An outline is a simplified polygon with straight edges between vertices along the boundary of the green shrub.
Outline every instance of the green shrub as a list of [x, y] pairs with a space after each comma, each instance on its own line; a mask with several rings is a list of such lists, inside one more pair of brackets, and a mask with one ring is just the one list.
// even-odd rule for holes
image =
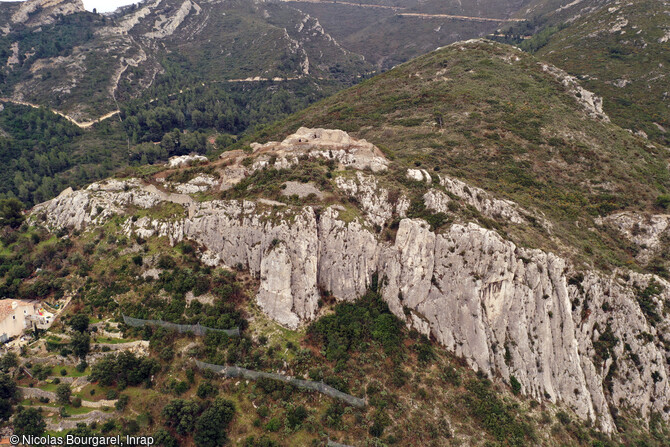
[[484, 378], [483, 380], [472, 380], [467, 383], [466, 387], [469, 393], [465, 397], [465, 404], [473, 417], [477, 419], [486, 431], [500, 442], [508, 446], [526, 446], [526, 440], [535, 438], [535, 434], [531, 426], [520, 418], [515, 409], [505, 404], [491, 387], [491, 382]]
[[570, 424], [571, 420], [570, 416], [565, 412], [564, 411], [560, 411], [556, 413], [556, 416], [558, 420], [561, 424], [566, 425]]
[[273, 417], [275, 418], [270, 419], [266, 425], [265, 424], [265, 428], [267, 431], [274, 432], [279, 431], [279, 430], [282, 426], [281, 420], [277, 417]]
[[287, 424], [290, 429], [297, 429], [307, 417], [308, 413], [305, 407], [300, 405], [292, 408], [287, 412], [286, 419]]
[[107, 420], [101, 427], [101, 433], [105, 434], [110, 432], [116, 428], [116, 422], [113, 420]]
[[211, 406], [204, 410], [197, 420], [195, 426], [194, 443], [199, 447], [217, 447], [225, 444], [227, 439], [227, 429], [235, 414], [235, 408], [232, 402], [219, 398], [214, 400]]
[[402, 324], [388, 309], [387, 304], [383, 302], [378, 294], [369, 290], [362, 298], [353, 303], [340, 303], [335, 308], [335, 313], [321, 318], [312, 324], [308, 330], [309, 336], [325, 345], [326, 357], [330, 360], [347, 359], [350, 352], [362, 349], [366, 342], [374, 340], [379, 342], [387, 353], [391, 354], [399, 351], [401, 347]]
[[199, 384], [197, 389], [196, 394], [199, 398], [204, 399], [218, 395], [218, 389], [209, 381], [205, 381]]
[[56, 389], [56, 394], [58, 402], [64, 405], [69, 403], [72, 392], [71, 388], [69, 384], [60, 384]]
[[666, 209], [670, 206], [670, 194], [662, 194], [657, 197], [655, 203], [656, 206], [661, 208]]
[[199, 406], [195, 402], [181, 399], [174, 399], [164, 406], [160, 413], [166, 426], [174, 428], [177, 434], [182, 435], [186, 435], [193, 432], [197, 415], [199, 410]]
[[123, 411], [127, 406], [129, 402], [129, 396], [125, 394], [121, 394], [123, 395], [120, 395], [115, 405], [116, 410], [121, 411]]
[[156, 374], [160, 369], [159, 363], [154, 359], [147, 357], [138, 357], [134, 354], [129, 352], [123, 352], [116, 354], [108, 354], [97, 362], [92, 368], [90, 377], [95, 381], [99, 381], [101, 385], [106, 386], [116, 383], [121, 389], [128, 385], [132, 386], [149, 381], [152, 375]]

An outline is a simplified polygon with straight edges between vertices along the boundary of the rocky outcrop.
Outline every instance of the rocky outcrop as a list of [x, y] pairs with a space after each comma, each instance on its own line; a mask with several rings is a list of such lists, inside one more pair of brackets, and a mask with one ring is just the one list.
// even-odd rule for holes
[[[494, 219], [502, 219], [517, 224], [526, 223], [526, 220], [522, 217], [520, 208], [512, 201], [494, 198], [491, 194], [484, 190], [467, 184], [457, 179], [444, 176], [438, 176], [440, 185], [444, 187], [448, 192], [463, 200], [485, 216]], [[446, 202], [443, 197], [440, 203]], [[446, 210], [435, 210], [444, 212]]]
[[428, 172], [424, 169], [408, 169], [406, 176], [408, 179], [429, 184], [432, 182], [432, 178]]
[[182, 156], [175, 156], [170, 158], [167, 165], [171, 168], [175, 168], [204, 163], [208, 161], [207, 157], [200, 155], [186, 155]]
[[182, 220], [153, 220], [147, 217], [126, 221], [125, 231], [147, 237], [156, 235], [167, 237], [173, 245], [184, 239], [190, 239], [207, 248], [202, 257], [203, 262], [211, 265], [242, 266], [261, 279], [257, 303], [270, 316], [287, 327], [297, 328], [301, 322], [313, 319], [316, 314], [318, 298], [317, 275], [317, 262], [318, 244], [316, 214], [308, 207], [298, 213], [248, 201], [211, 201], [192, 204], [189, 208], [190, 217]]
[[[382, 294], [394, 313], [421, 332], [432, 337], [480, 371], [509, 380], [513, 375], [522, 385], [524, 392], [536, 398], [566, 402], [580, 417], [597, 420], [601, 428], [609, 432], [615, 427], [607, 404], [618, 395], [647, 417], [651, 411], [661, 412], [670, 395], [667, 380], [666, 350], [663, 346], [639, 341], [640, 334], [655, 334], [656, 329], [647, 322], [635, 298], [636, 286], [592, 272], [576, 281], [569, 275], [570, 264], [557, 256], [537, 250], [520, 249], [496, 233], [473, 224], [452, 226], [445, 234], [434, 234], [423, 220], [402, 219], [394, 245], [380, 244], [373, 233], [355, 221], [347, 224], [338, 218], [339, 211], [331, 207], [321, 214], [318, 224], [313, 210], [306, 208], [290, 218], [288, 214], [275, 214], [273, 224], [271, 211], [262, 212], [253, 203], [224, 202], [199, 209], [195, 218], [165, 226], [157, 221], [150, 224], [161, 234], [167, 234], [174, 241], [187, 237], [209, 248], [205, 258], [209, 263], [242, 264], [261, 277], [261, 286], [257, 301], [269, 316], [292, 329], [315, 316], [319, 286], [341, 299], [352, 300], [364, 292], [376, 271], [382, 279]], [[597, 357], [598, 344], [610, 318], [617, 322], [612, 328], [622, 342], [614, 348], [618, 359], [625, 359], [624, 350], [636, 352], [643, 367], [640, 372], [631, 362], [620, 360], [610, 385], [603, 385], [614, 365]], [[610, 314], [582, 311], [587, 302], [591, 310], [609, 301]], [[650, 379], [656, 370], [658, 383]], [[649, 276], [639, 280], [649, 282]]]
[[[312, 319], [317, 311], [319, 295], [316, 286], [316, 271], [317, 265], [316, 250], [316, 239], [306, 238], [298, 239], [299, 247], [294, 246], [296, 241], [290, 240], [286, 242], [273, 240], [271, 245], [262, 258], [260, 268], [260, 276], [261, 282], [256, 301], [264, 312], [289, 328], [296, 329], [304, 319]], [[309, 229], [315, 231], [315, 226]]]
[[101, 30], [104, 33], [113, 33], [124, 34], [128, 32], [138, 24], [155, 9], [158, 7], [162, 0], [155, 0], [152, 4], [144, 3], [144, 6], [127, 15], [118, 21], [118, 25], [114, 27], [108, 27]]
[[214, 176], [206, 174], [200, 174], [184, 183], [167, 183], [166, 186], [172, 188], [179, 193], [184, 194], [190, 194], [207, 191], [217, 185], [218, 181]]
[[644, 215], [628, 212], [621, 212], [602, 218], [597, 219], [596, 223], [613, 227], [625, 237], [636, 245], [640, 250], [637, 255], [637, 259], [643, 262], [649, 261], [652, 256], [658, 252], [661, 247], [662, 238], [670, 236], [668, 230], [670, 223], [670, 215]]
[[57, 16], [71, 14], [85, 11], [83, 2], [80, 0], [28, 0], [20, 4], [20, 8], [11, 16], [10, 23], [15, 24], [22, 24], [30, 21], [30, 26], [38, 26], [47, 25], [55, 22]]
[[164, 201], [166, 197], [148, 188], [140, 188], [140, 181], [135, 179], [125, 181], [113, 180], [91, 184], [85, 190], [73, 191], [71, 187], [63, 191], [58, 197], [34, 207], [32, 213], [43, 217], [48, 226], [60, 228], [73, 228], [79, 230], [91, 224], [101, 224], [113, 215], [124, 213], [126, 206], [133, 205], [142, 208], [150, 208]]
[[603, 111], [603, 99], [591, 92], [583, 88], [575, 77], [570, 75], [564, 71], [552, 65], [542, 63], [541, 65], [543, 70], [550, 74], [560, 82], [566, 90], [576, 101], [590, 117], [601, 120], [605, 122], [610, 122], [610, 117]]
[[[591, 418], [605, 432], [616, 429], [609, 405], [624, 405], [648, 419], [653, 412], [668, 418], [664, 408], [670, 398], [667, 342], [663, 337], [670, 323], [663, 313], [663, 304], [670, 301], [670, 284], [654, 276], [620, 272], [606, 275], [595, 271], [575, 272], [568, 261], [545, 251], [521, 248], [492, 231], [473, 223], [455, 224], [437, 234], [421, 219], [401, 219], [394, 242], [382, 242], [367, 222], [350, 218], [351, 211], [336, 204], [318, 212], [311, 207], [293, 208], [280, 203], [218, 200], [207, 202], [183, 201], [184, 215], [167, 218], [128, 218], [122, 228], [129, 235], [166, 237], [172, 245], [188, 238], [202, 247], [201, 258], [206, 264], [245, 268], [261, 280], [256, 302], [271, 318], [292, 329], [317, 316], [320, 288], [341, 300], [353, 300], [365, 292], [376, 272], [381, 293], [391, 310], [410, 326], [431, 337], [468, 362], [475, 369], [507, 381], [517, 379], [526, 395], [567, 404], [583, 419]], [[150, 207], [169, 198], [177, 204], [182, 196], [163, 193], [130, 180], [94, 184], [82, 191], [64, 193], [56, 199], [36, 207], [34, 214], [44, 214], [48, 225], [81, 228], [103, 222], [106, 215], [93, 209], [101, 203], [122, 214], [124, 206]], [[375, 179], [360, 172], [341, 181], [344, 189], [367, 185], [379, 194]], [[488, 195], [489, 209], [513, 221], [517, 208], [507, 203], [501, 212]], [[454, 181], [446, 182], [442, 177], [439, 182], [452, 193], [475, 198], [479, 191], [469, 194]], [[446, 193], [433, 189], [433, 206], [450, 198]], [[369, 220], [387, 215], [370, 212], [363, 200], [360, 205]], [[370, 194], [370, 210], [388, 210]]]
[[355, 198], [359, 202], [361, 209], [366, 213], [366, 221], [372, 225], [376, 225], [383, 226], [390, 220], [393, 214], [393, 206], [389, 201], [389, 195], [387, 190], [379, 187], [377, 180], [372, 176], [367, 176], [357, 171], [355, 178], [346, 178], [341, 176], [336, 178], [336, 183], [337, 187], [351, 197]]
[[168, 17], [162, 16], [156, 22], [154, 28], [155, 30], [145, 34], [146, 37], [158, 39], [164, 38], [172, 35], [190, 13], [193, 8], [196, 12], [197, 15], [200, 12], [201, 8], [196, 4], [189, 0], [185, 0], [177, 11]]
[[[619, 361], [618, 370], [611, 379], [613, 387], [608, 400], [619, 405], [616, 395], [648, 417], [651, 411], [661, 412], [670, 395], [668, 384], [663, 382], [667, 373], [666, 349], [653, 343], [640, 346], [639, 333], [653, 333], [654, 329], [645, 319], [635, 298], [635, 287], [617, 282], [617, 276], [608, 277], [592, 272], [576, 280], [568, 274], [570, 266], [566, 261], [550, 253], [519, 248], [496, 233], [471, 224], [453, 226], [446, 234], [434, 235], [422, 221], [402, 220], [395, 245], [385, 252], [378, 268], [387, 280], [383, 290], [384, 297], [396, 315], [408, 314], [412, 325], [466, 359], [471, 366], [492, 375], [499, 375], [508, 380], [512, 375], [523, 384], [524, 392], [535, 397], [567, 402], [580, 417], [595, 419], [604, 430], [613, 431], [614, 423], [609, 411], [605, 379], [613, 368], [612, 360], [603, 362], [594, 354], [601, 335], [611, 320], [616, 322], [612, 329], [621, 340], [630, 340], [629, 349], [638, 353], [639, 359], [647, 358], [646, 368], [662, 368], [660, 381], [655, 385], [648, 370], [641, 378], [636, 368], [627, 362]], [[623, 341], [615, 348], [618, 358], [622, 358], [625, 347]], [[578, 303], [585, 303], [599, 312], [584, 312]], [[600, 311], [605, 299], [611, 304], [609, 314]], [[601, 333], [592, 330], [597, 324]]]
[[287, 168], [297, 163], [300, 157], [305, 157], [317, 159], [333, 160], [345, 167], [349, 166], [361, 170], [368, 169], [374, 172], [386, 170], [388, 166], [388, 161], [380, 149], [365, 140], [359, 140], [349, 136], [345, 131], [318, 128], [314, 129], [302, 127], [293, 134], [289, 136], [281, 142], [271, 142], [264, 144], [252, 143], [253, 155], [256, 161], [252, 167], [256, 169], [271, 165], [278, 169]]

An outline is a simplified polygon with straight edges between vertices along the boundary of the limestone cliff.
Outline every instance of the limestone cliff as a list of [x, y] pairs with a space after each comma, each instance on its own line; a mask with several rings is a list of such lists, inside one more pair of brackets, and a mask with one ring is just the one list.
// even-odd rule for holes
[[[239, 153], [224, 156], [219, 178], [201, 174], [184, 183], [164, 182], [175, 194], [137, 179], [100, 181], [81, 191], [67, 190], [53, 200], [36, 206], [31, 214], [49, 227], [83, 229], [104, 223], [115, 216], [122, 216], [122, 229], [128, 236], [165, 237], [173, 245], [185, 239], [198, 243], [203, 263], [248, 269], [261, 282], [255, 301], [268, 316], [292, 330], [317, 316], [322, 291], [329, 291], [337, 300], [356, 300], [377, 278], [381, 293], [392, 312], [416, 330], [436, 340], [477, 370], [506, 381], [519, 380], [524, 394], [569, 405], [579, 417], [595, 421], [602, 430], [610, 432], [616, 429], [612, 408], [628, 407], [648, 420], [653, 413], [668, 417], [670, 340], [664, 338], [670, 323], [663, 310], [670, 301], [670, 283], [658, 277], [620, 270], [609, 273], [575, 267], [569, 260], [544, 250], [521, 248], [497, 232], [470, 221], [456, 221], [437, 232], [423, 219], [406, 217], [411, 204], [404, 194], [393, 199], [383, 179], [389, 163], [378, 149], [368, 142], [353, 140], [345, 132], [303, 128], [283, 141], [256, 145], [247, 163], [238, 164]], [[289, 169], [304, 160], [323, 158], [341, 166], [332, 184], [344, 197], [355, 199], [360, 214], [352, 217], [351, 210], [343, 205], [293, 206], [266, 199], [197, 201], [186, 193], [220, 189], [269, 166]], [[406, 174], [419, 185], [425, 208], [447, 215], [451, 201], [463, 203], [490, 219], [526, 226], [535, 213], [455, 178], [415, 170]], [[133, 209], [153, 209], [167, 203], [183, 207], [183, 213], [173, 213], [168, 217], [130, 217]], [[625, 214], [605, 218], [628, 235], [633, 221], [642, 228], [645, 221]], [[651, 229], [637, 232], [658, 239], [666, 226], [658, 218]], [[395, 238], [381, 238], [381, 229], [397, 221]], [[551, 232], [551, 225], [539, 217], [545, 231]]]
[[[661, 303], [670, 298], [670, 283], [647, 275], [619, 272], [608, 276], [594, 271], [575, 273], [567, 260], [540, 250], [521, 249], [498, 234], [472, 223], [452, 225], [445, 233], [436, 234], [420, 219], [402, 219], [394, 243], [380, 242], [372, 230], [357, 221], [347, 223], [338, 218], [338, 206], [331, 206], [317, 214], [311, 206], [301, 209], [244, 201], [185, 202], [179, 195], [159, 194], [133, 180], [91, 186], [86, 191], [68, 192], [34, 210], [36, 214], [47, 211], [46, 220], [51, 226], [80, 228], [101, 222], [113, 212], [121, 213], [123, 204], [149, 208], [163, 201], [181, 202], [189, 215], [183, 218], [126, 220], [125, 231], [147, 237], [154, 235], [165, 236], [174, 244], [186, 238], [201, 244], [204, 263], [245, 267], [261, 279], [257, 303], [272, 318], [291, 329], [316, 317], [320, 287], [342, 300], [352, 300], [363, 293], [377, 272], [382, 292], [392, 311], [409, 325], [430, 336], [464, 359], [474, 368], [509, 381], [512, 375], [521, 383], [524, 392], [539, 399], [566, 402], [580, 417], [593, 419], [607, 432], [615, 428], [608, 404], [625, 404], [649, 417], [652, 411], [661, 413], [670, 396], [668, 384], [667, 351], [659, 335], [669, 322], [664, 318], [652, 325], [641, 311], [635, 295], [654, 281], [660, 291], [650, 299], [661, 316]], [[609, 330], [619, 340], [602, 355], [602, 334]]]

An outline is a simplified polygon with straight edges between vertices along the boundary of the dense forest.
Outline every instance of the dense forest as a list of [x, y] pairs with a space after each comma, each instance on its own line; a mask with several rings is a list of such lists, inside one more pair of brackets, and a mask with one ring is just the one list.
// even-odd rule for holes
[[[173, 55], [162, 62], [166, 70], [140, 98], [126, 101], [121, 109], [125, 129], [132, 143], [157, 142], [167, 133], [176, 129], [194, 131], [198, 130], [237, 135], [282, 118], [300, 109], [339, 90], [343, 85], [335, 81], [316, 80], [311, 78], [287, 80], [247, 82], [232, 82], [224, 80], [202, 82], [206, 77], [190, 63], [177, 55]], [[124, 92], [125, 86], [120, 85], [119, 90]]]
[[45, 109], [38, 109], [6, 103], [0, 115], [0, 162], [5, 168], [0, 171], [0, 198], [18, 198], [27, 206], [47, 200], [69, 186], [77, 187], [108, 176], [116, 170], [129, 164], [127, 141], [118, 121], [106, 121], [86, 130], [81, 129], [63, 118]]
[[72, 167], [73, 162], [71, 146], [74, 140], [82, 132], [77, 127], [45, 110], [11, 105], [6, 105], [0, 116], [0, 127], [4, 132], [0, 136], [0, 162], [4, 167], [0, 172], [0, 195], [5, 196], [14, 195], [26, 203], [38, 202], [51, 197], [66, 185], [66, 181], [58, 174]]

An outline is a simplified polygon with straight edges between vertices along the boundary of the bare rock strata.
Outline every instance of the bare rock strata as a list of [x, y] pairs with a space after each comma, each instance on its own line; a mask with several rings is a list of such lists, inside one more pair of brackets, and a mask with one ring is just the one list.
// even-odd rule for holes
[[[336, 181], [339, 187], [358, 198], [363, 214], [361, 219], [343, 219], [344, 208], [336, 204], [318, 211], [309, 206], [298, 208], [258, 201], [192, 201], [188, 195], [164, 193], [135, 179], [94, 184], [81, 191], [67, 190], [53, 200], [34, 207], [33, 216], [44, 215], [47, 226], [81, 228], [102, 223], [113, 214], [123, 215], [126, 205], [147, 209], [167, 201], [182, 204], [185, 214], [167, 219], [127, 218], [122, 227], [127, 234], [167, 237], [172, 245], [186, 238], [200, 244], [202, 261], [211, 265], [242, 266], [261, 279], [257, 302], [267, 315], [292, 330], [317, 317], [320, 289], [329, 290], [338, 300], [356, 300], [371, 283], [374, 274], [378, 275], [381, 294], [393, 313], [412, 327], [433, 338], [469, 363], [473, 368], [508, 381], [513, 375], [522, 385], [523, 392], [536, 398], [566, 403], [582, 418], [594, 421], [604, 432], [616, 429], [609, 405], [627, 406], [648, 419], [653, 412], [666, 416], [664, 407], [670, 399], [667, 343], [662, 339], [670, 321], [662, 315], [663, 302], [670, 299], [670, 283], [653, 276], [620, 271], [609, 275], [594, 271], [575, 272], [569, 261], [541, 250], [525, 249], [474, 223], [455, 224], [440, 233], [433, 232], [424, 220], [401, 218], [394, 242], [381, 242], [372, 224], [383, 225], [394, 214], [402, 217], [408, 205], [405, 197], [391, 205], [371, 174], [359, 173]], [[524, 211], [512, 202], [501, 200], [456, 180], [441, 176], [432, 180], [453, 195], [461, 195], [488, 215], [500, 217], [514, 224], [525, 222]], [[295, 153], [296, 144], [286, 142], [255, 146], [255, 155], [272, 152], [274, 163]], [[650, 299], [661, 320], [649, 322], [638, 303], [638, 293], [653, 284], [656, 288]], [[331, 148], [309, 147], [313, 141], [296, 141], [308, 153], [344, 150], [353, 143], [340, 134], [333, 134]], [[450, 201], [450, 197], [426, 184], [425, 204], [438, 210]], [[364, 151], [369, 170], [373, 162], [386, 168], [387, 162], [376, 148], [358, 144], [357, 153]], [[606, 332], [617, 337], [608, 355], [603, 355], [600, 341]], [[313, 130], [305, 129], [297, 139], [316, 135]]]

